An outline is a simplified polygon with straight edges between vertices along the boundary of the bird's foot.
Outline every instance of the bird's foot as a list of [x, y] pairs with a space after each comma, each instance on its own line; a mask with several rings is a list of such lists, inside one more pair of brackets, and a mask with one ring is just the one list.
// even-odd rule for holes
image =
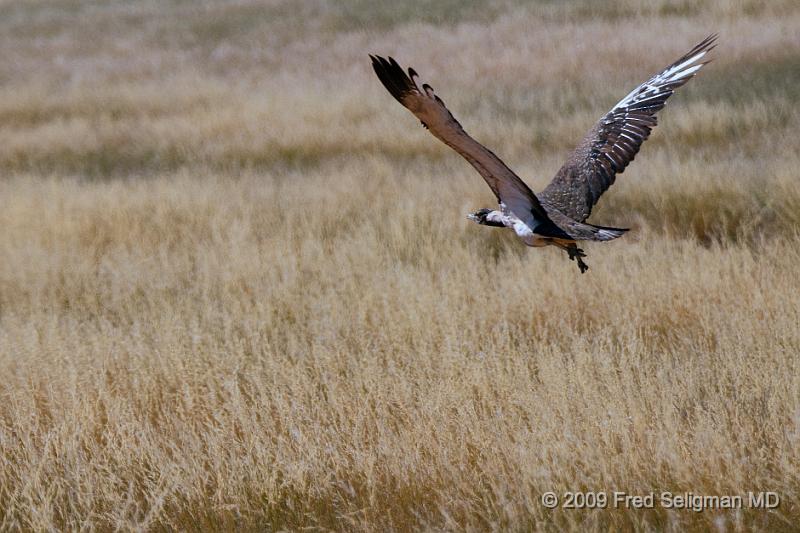
[[587, 264], [580, 258], [582, 257], [577, 257], [577, 263], [581, 273], [585, 273], [589, 268]]
[[589, 268], [587, 264], [581, 259], [586, 256], [584, 251], [573, 244], [567, 248], [570, 260], [576, 260], [581, 273], [585, 273]]
[[587, 257], [584, 251], [576, 246], [573, 244], [567, 248], [567, 251], [571, 260], [576, 258]]

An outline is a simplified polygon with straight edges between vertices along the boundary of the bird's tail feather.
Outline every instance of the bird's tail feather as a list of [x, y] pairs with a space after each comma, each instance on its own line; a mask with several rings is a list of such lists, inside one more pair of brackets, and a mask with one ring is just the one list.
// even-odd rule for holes
[[599, 226], [567, 219], [559, 226], [549, 220], [546, 222], [537, 226], [535, 230], [536, 233], [556, 240], [571, 241], [587, 240], [592, 241], [606, 241], [616, 239], [622, 235], [630, 229]]
[[590, 224], [585, 224], [593, 230], [595, 240], [606, 241], [615, 239], [621, 236], [629, 230], [629, 228], [619, 228], [599, 226]]

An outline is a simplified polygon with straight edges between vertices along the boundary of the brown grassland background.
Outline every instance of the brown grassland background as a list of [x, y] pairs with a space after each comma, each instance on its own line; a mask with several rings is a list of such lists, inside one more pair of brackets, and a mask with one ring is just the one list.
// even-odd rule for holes
[[[557, 530], [794, 529], [800, 521], [800, 10], [795, 0], [538, 2], [307, 0], [174, 1], [5, 0], [0, 9], [0, 530], [76, 530]], [[423, 73], [469, 131], [540, 191], [590, 125], [630, 90], [714, 30], [721, 34], [714, 61], [670, 100], [652, 137], [593, 214], [595, 223], [634, 228], [620, 241], [586, 246], [591, 271], [584, 275], [556, 249], [527, 250], [509, 232], [473, 225], [464, 214], [493, 203], [491, 192], [468, 164], [436, 141], [388, 95], [371, 71], [367, 53], [392, 55]], [[774, 510], [548, 510], [539, 503], [543, 491], [724, 494], [777, 491], [782, 504]]]

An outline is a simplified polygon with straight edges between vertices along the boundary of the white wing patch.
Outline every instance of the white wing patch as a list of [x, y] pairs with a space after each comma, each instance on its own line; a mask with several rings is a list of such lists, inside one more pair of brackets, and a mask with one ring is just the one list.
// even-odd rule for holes
[[709, 50], [703, 50], [680, 63], [666, 69], [653, 77], [633, 90], [612, 109], [626, 108], [636, 104], [641, 104], [651, 100], [659, 98], [664, 92], [672, 92], [673, 88], [672, 85], [676, 83], [682, 84], [687, 80], [695, 75], [706, 63], [695, 64], [706, 55]]

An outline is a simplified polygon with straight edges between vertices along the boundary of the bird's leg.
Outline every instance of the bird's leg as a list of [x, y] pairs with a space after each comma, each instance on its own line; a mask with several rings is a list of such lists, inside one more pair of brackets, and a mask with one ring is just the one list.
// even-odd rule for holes
[[571, 243], [565, 248], [569, 255], [569, 260], [576, 260], [578, 266], [581, 273], [585, 273], [589, 268], [587, 264], [581, 259], [586, 256], [585, 252], [581, 249], [577, 247], [576, 243]]

